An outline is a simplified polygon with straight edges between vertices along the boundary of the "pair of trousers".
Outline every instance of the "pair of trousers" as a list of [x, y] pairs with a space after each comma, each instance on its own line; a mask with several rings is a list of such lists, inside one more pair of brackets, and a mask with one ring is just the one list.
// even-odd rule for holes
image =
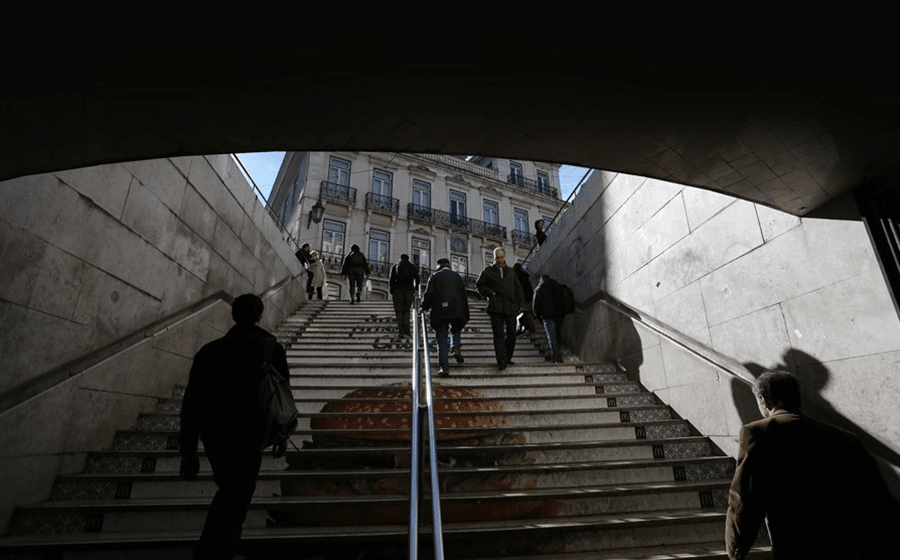
[[396, 290], [392, 297], [398, 328], [401, 334], [412, 335], [410, 316], [410, 311], [413, 301], [415, 292], [403, 290]]
[[349, 269], [348, 276], [351, 302], [354, 298], [359, 301], [365, 279], [365, 271], [361, 268]]
[[[445, 368], [449, 368], [449, 349], [455, 350], [461, 346], [461, 333], [464, 325], [461, 320], [453, 319], [448, 322], [440, 321], [431, 325], [435, 333], [438, 345], [439, 361], [440, 367]], [[448, 342], [448, 330], [449, 332], [449, 345]]]
[[206, 560], [231, 559], [237, 551], [245, 521], [256, 486], [263, 453], [251, 446], [223, 440], [214, 442], [204, 442], [205, 451], [213, 472], [214, 480], [218, 489], [209, 508], [205, 523], [198, 543], [194, 550], [193, 558]]
[[491, 326], [492, 330], [495, 354], [498, 365], [504, 366], [512, 359], [515, 348], [516, 341], [517, 319], [516, 315], [507, 315], [496, 313], [490, 313]]
[[317, 295], [317, 299], [321, 300], [323, 299], [322, 294], [322, 287], [311, 287], [308, 291], [308, 299], [313, 300], [314, 290]]
[[558, 342], [558, 338], [562, 321], [562, 318], [543, 318], [543, 325], [546, 332], [549, 346], [552, 354], [552, 358], [557, 361], [561, 359], [561, 354]]

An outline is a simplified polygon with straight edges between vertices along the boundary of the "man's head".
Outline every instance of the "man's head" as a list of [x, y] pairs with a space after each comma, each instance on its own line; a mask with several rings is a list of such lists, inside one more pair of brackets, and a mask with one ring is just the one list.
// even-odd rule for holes
[[450, 266], [450, 262], [449, 260], [445, 258], [440, 258], [437, 262], [438, 269], [449, 268]]
[[761, 375], [754, 384], [752, 390], [757, 399], [760, 410], [764, 417], [769, 417], [775, 410], [798, 411], [801, 407], [801, 399], [799, 383], [796, 377], [788, 372], [776, 370], [767, 372]]
[[355, 244], [351, 246], [351, 252], [358, 252], [359, 250], [359, 246]]
[[493, 255], [495, 264], [499, 266], [506, 266], [506, 254], [504, 249], [499, 247], [493, 250]]
[[309, 251], [310, 247], [309, 243], [304, 243], [301, 248], [306, 251]]
[[406, 254], [401, 254], [400, 256], [400, 260], [405, 262], [409, 260], [409, 256]]
[[258, 323], [261, 318], [264, 308], [262, 300], [257, 296], [253, 294], [246, 294], [236, 297], [232, 306], [232, 317], [235, 322], [240, 325], [252, 325]]
[[544, 222], [544, 221], [540, 219], [535, 221], [534, 226], [536, 230], [543, 230]]

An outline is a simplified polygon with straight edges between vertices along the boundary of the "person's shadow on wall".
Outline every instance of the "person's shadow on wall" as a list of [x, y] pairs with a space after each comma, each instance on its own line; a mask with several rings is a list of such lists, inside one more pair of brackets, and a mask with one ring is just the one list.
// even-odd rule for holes
[[[864, 429], [835, 409], [823, 394], [830, 377], [830, 372], [823, 364], [807, 353], [792, 349], [783, 354], [782, 363], [771, 369], [789, 371], [797, 375], [800, 383], [804, 415], [833, 425], [851, 432], [860, 438], [868, 450], [879, 459], [879, 467], [892, 494], [896, 497], [900, 497], [900, 479], [893, 470], [883, 465], [882, 461], [900, 469], [900, 454], [870, 434]], [[745, 424], [762, 418], [751, 390], [746, 384], [736, 381], [732, 382], [741, 385], [742, 389], [734, 386], [735, 402], [742, 420]], [[769, 369], [754, 363], [747, 363], [743, 365], [757, 377]], [[746, 400], [749, 394], [749, 406]]]

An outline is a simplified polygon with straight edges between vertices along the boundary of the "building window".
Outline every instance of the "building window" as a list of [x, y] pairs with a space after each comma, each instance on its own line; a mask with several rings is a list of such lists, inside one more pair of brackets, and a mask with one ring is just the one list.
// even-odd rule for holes
[[538, 190], [543, 194], [551, 194], [551, 190], [549, 176], [546, 172], [538, 170], [537, 175]]
[[499, 205], [497, 202], [489, 200], [484, 200], [483, 205], [483, 218], [484, 222], [494, 225], [499, 225]]
[[331, 253], [339, 255], [343, 255], [344, 247], [345, 224], [328, 220], [324, 220], [324, 225], [322, 243], [322, 249], [323, 253]]
[[392, 176], [390, 173], [379, 170], [374, 170], [373, 175], [372, 193], [381, 196], [389, 198], [392, 196]]
[[459, 274], [464, 275], [468, 273], [468, 260], [466, 256], [456, 255], [451, 255], [451, 269]]
[[412, 262], [417, 266], [429, 269], [431, 268], [430, 259], [430, 242], [427, 240], [412, 238]]
[[328, 178], [328, 182], [344, 186], [349, 186], [350, 168], [350, 162], [336, 157], [331, 157], [330, 162]]
[[463, 224], [466, 222], [466, 193], [450, 190], [450, 218], [452, 223]]
[[414, 179], [413, 184], [412, 203], [415, 205], [430, 208], [431, 204], [430, 197], [430, 184], [426, 182]]
[[514, 209], [514, 229], [519, 231], [528, 232], [530, 227], [527, 210], [518, 209]]
[[521, 163], [513, 161], [510, 161], [510, 175], [509, 182], [516, 185], [520, 186], [524, 186], [524, 178], [523, 167]]
[[370, 230], [369, 251], [369, 259], [372, 261], [387, 263], [390, 259], [390, 233], [376, 230]]

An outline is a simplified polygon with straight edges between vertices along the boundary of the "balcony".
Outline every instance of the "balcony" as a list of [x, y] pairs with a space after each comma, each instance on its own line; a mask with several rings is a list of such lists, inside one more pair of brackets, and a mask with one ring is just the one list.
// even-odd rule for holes
[[537, 194], [557, 199], [559, 198], [557, 189], [545, 184], [539, 183], [534, 180], [526, 178], [518, 174], [509, 174], [507, 180], [508, 184], [512, 185], [519, 189], [533, 194]]
[[397, 199], [370, 192], [366, 194], [366, 208], [375, 211], [399, 216], [399, 200]]
[[[339, 274], [342, 268], [345, 255], [328, 252], [320, 252], [320, 259], [327, 270]], [[370, 276], [388, 278], [393, 263], [368, 259], [367, 260], [370, 270]]]
[[320, 187], [320, 195], [323, 199], [352, 206], [356, 204], [356, 189], [352, 188], [348, 186], [326, 181], [322, 181]]
[[460, 231], [464, 231], [490, 238], [501, 240], [507, 240], [506, 228], [497, 224], [493, 224], [431, 208], [410, 203], [408, 207], [408, 216], [412, 220]]
[[537, 240], [536, 236], [526, 231], [518, 230], [511, 230], [511, 239], [513, 243], [527, 245], [532, 246], [536, 244]]

